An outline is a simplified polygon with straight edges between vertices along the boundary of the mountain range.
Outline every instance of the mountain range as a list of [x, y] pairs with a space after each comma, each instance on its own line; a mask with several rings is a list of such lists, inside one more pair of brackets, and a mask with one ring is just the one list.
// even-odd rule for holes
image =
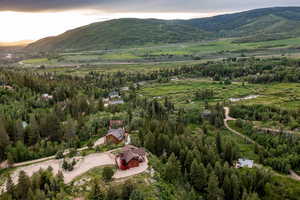
[[30, 50], [55, 51], [70, 50], [88, 50], [109, 49], [124, 48], [149, 45], [189, 42], [222, 38], [233, 37], [241, 38], [247, 41], [253, 41], [277, 39], [300, 36], [300, 7], [276, 7], [272, 8], [265, 8], [252, 10], [238, 13], [222, 15], [212, 17], [186, 20], [170, 20], [148, 19], [117, 19], [95, 23], [68, 31], [58, 36], [45, 38], [28, 45], [26, 48]]

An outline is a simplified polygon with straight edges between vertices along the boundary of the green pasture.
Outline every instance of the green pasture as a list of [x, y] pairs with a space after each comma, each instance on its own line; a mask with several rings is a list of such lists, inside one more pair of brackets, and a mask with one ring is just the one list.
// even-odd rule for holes
[[71, 53], [59, 53], [59, 60], [50, 60], [47, 58], [40, 58], [30, 59], [22, 61], [25, 64], [32, 64], [30, 65], [41, 64], [50, 65], [55, 63], [64, 64], [74, 64], [74, 65], [82, 63], [96, 64], [108, 62], [116, 62], [120, 61], [127, 62], [138, 62], [145, 61], [149, 62], [158, 61], [169, 61], [171, 62], [181, 60], [193, 60], [195, 56], [203, 59], [213, 57], [211, 58], [234, 57], [239, 56], [243, 53], [251, 55], [252, 56], [275, 55], [300, 53], [297, 49], [300, 45], [300, 37], [288, 39], [271, 41], [242, 43], [233, 43], [233, 39], [222, 39], [214, 41], [207, 41], [192, 43], [168, 44], [163, 46], [159, 45], [148, 47], [121, 49], [115, 49], [104, 51], [105, 50], [97, 51], [87, 51]]

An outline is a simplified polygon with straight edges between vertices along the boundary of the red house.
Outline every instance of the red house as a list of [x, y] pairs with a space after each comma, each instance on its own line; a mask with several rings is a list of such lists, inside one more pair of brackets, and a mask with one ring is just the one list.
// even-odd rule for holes
[[145, 160], [146, 153], [144, 149], [143, 148], [139, 148], [129, 145], [128, 145], [124, 147], [122, 152], [117, 156], [118, 162], [117, 160], [118, 166], [121, 170], [126, 170], [131, 168], [138, 167], [140, 163], [144, 162]]

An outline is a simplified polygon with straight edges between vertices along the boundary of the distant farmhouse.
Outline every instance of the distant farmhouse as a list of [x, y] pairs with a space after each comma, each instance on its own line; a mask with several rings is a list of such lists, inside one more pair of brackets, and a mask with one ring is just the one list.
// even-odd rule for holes
[[109, 98], [112, 99], [116, 99], [121, 98], [118, 92], [114, 91], [109, 93]]
[[119, 90], [124, 91], [129, 91], [129, 87], [123, 87]]
[[46, 93], [44, 94], [42, 94], [42, 99], [45, 100], [52, 100], [53, 98], [53, 96]]
[[104, 106], [107, 107], [110, 105], [117, 105], [124, 104], [124, 102], [121, 98], [121, 97], [118, 92], [114, 91], [114, 92], [109, 93], [108, 98], [103, 99]]
[[238, 159], [238, 160], [236, 164], [236, 168], [242, 168], [246, 167], [249, 168], [253, 168], [254, 164], [254, 161], [253, 160], [243, 159], [245, 158], [242, 158]]

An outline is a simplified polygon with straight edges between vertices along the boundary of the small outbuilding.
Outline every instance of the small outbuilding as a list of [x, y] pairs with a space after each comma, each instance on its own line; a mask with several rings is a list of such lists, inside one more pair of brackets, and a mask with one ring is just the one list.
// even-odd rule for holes
[[42, 99], [47, 100], [52, 100], [53, 98], [53, 96], [46, 93], [42, 95]]
[[111, 99], [120, 98], [119, 93], [115, 91], [109, 93], [109, 98]]
[[242, 158], [238, 159], [238, 160], [236, 164], [236, 168], [242, 168], [246, 167], [249, 168], [253, 168], [254, 162], [253, 160], [243, 159], [245, 158]]

